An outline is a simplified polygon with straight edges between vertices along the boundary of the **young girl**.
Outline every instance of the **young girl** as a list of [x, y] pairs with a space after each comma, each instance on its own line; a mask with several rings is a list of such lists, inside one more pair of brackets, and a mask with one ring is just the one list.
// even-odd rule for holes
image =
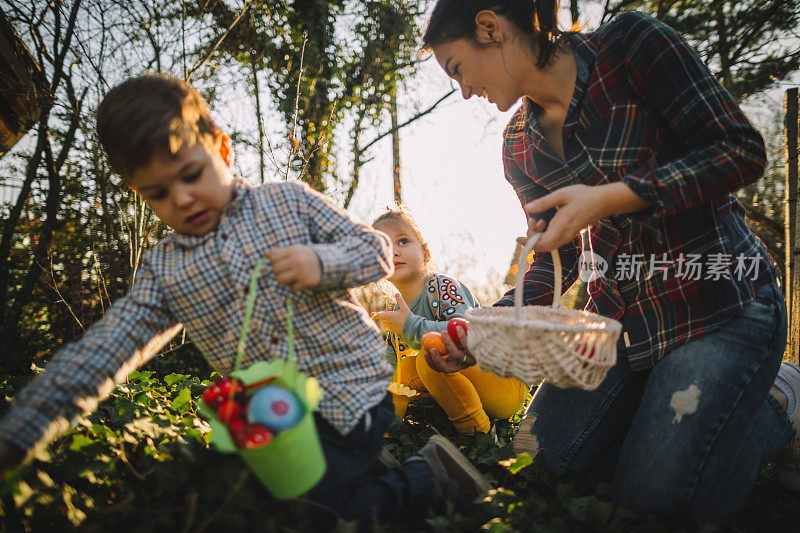
[[[417, 357], [421, 338], [425, 333], [445, 331], [449, 319], [464, 315], [465, 310], [479, 306], [471, 292], [461, 283], [444, 275], [429, 272], [430, 250], [416, 223], [407, 210], [401, 208], [387, 211], [373, 222], [373, 227], [387, 234], [392, 242], [395, 272], [389, 279], [397, 289], [395, 309], [380, 312], [375, 315], [389, 332], [387, 340], [387, 357], [396, 367], [393, 387], [412, 395], [416, 392], [430, 394], [445, 411], [459, 434], [489, 433], [492, 419], [508, 418], [518, 411], [525, 400], [529, 387], [516, 378], [502, 378], [492, 373], [480, 371], [474, 366], [449, 374], [438, 373], [429, 367], [424, 357]], [[399, 416], [404, 416], [408, 395], [396, 394], [396, 411]]]

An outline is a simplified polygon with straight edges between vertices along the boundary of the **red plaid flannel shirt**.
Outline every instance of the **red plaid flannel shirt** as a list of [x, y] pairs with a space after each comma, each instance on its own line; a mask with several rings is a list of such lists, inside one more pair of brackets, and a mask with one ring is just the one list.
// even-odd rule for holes
[[[574, 184], [599, 185], [621, 181], [655, 206], [647, 211], [609, 217], [588, 228], [588, 248], [608, 263], [608, 272], [589, 283], [587, 310], [618, 319], [624, 325], [618, 348], [634, 369], [647, 369], [674, 348], [703, 335], [724, 323], [752, 299], [755, 288], [780, 278], [779, 270], [759, 239], [745, 226], [743, 207], [730, 193], [761, 178], [766, 161], [763, 139], [744, 116], [733, 97], [718, 82], [683, 38], [672, 28], [642, 13], [624, 13], [591, 34], [571, 34], [569, 38], [578, 66], [578, 77], [563, 130], [565, 160], [556, 154], [548, 144], [535, 117], [538, 106], [527, 98], [505, 129], [503, 154], [506, 177], [523, 204], [559, 188]], [[549, 305], [553, 299], [553, 265], [549, 254], [537, 254], [524, 278], [525, 305]], [[577, 280], [584, 245], [580, 237], [560, 249], [565, 289]], [[494, 305], [514, 305], [511, 291]]]

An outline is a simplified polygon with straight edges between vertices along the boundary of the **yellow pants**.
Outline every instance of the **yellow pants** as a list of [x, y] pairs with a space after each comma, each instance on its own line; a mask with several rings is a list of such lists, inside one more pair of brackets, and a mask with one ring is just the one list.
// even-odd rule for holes
[[[428, 392], [444, 410], [459, 433], [470, 434], [477, 432], [487, 433], [490, 428], [490, 419], [498, 419], [509, 418], [519, 410], [526, 398], [529, 387], [517, 378], [502, 378], [495, 374], [478, 370], [477, 366], [472, 366], [459, 372], [448, 374], [437, 372], [430, 367], [423, 356], [414, 356], [400, 359], [395, 374], [395, 382], [422, 393]], [[395, 412], [400, 418], [404, 416], [408, 402], [408, 396], [395, 395]]]

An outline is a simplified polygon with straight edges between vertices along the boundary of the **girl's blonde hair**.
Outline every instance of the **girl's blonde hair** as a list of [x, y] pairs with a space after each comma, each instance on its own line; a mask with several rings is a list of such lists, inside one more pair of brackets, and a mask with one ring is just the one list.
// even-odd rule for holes
[[[378, 226], [400, 226], [411, 232], [419, 242], [423, 250], [424, 255], [426, 259], [425, 266], [429, 274], [431, 267], [431, 256], [429, 246], [422, 234], [416, 221], [407, 207], [400, 205], [393, 207], [387, 207], [386, 212], [377, 217], [372, 223], [372, 228], [379, 229]], [[394, 295], [396, 291], [387, 280], [383, 280], [378, 283], [377, 289], [391, 302], [394, 303]]]
[[408, 209], [403, 205], [392, 208], [387, 206], [387, 211], [379, 216], [373, 221], [372, 226], [377, 229], [377, 225], [399, 225], [403, 226], [411, 232], [417, 239], [420, 243], [427, 257], [430, 258], [430, 251], [429, 246], [422, 234], [415, 220]]

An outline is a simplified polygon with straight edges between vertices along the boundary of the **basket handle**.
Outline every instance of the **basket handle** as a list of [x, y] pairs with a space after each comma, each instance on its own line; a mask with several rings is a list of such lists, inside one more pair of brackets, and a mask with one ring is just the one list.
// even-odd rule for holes
[[[523, 308], [523, 294], [524, 290], [523, 283], [524, 273], [527, 257], [541, 237], [544, 233], [536, 233], [529, 238], [521, 252], [518, 263], [518, 268], [516, 276], [516, 286], [514, 292], [514, 304], [518, 312]], [[560, 302], [562, 286], [561, 265], [558, 249], [551, 250], [551, 255], [553, 260], [554, 276], [554, 290], [552, 307], [556, 308], [560, 307]]]

